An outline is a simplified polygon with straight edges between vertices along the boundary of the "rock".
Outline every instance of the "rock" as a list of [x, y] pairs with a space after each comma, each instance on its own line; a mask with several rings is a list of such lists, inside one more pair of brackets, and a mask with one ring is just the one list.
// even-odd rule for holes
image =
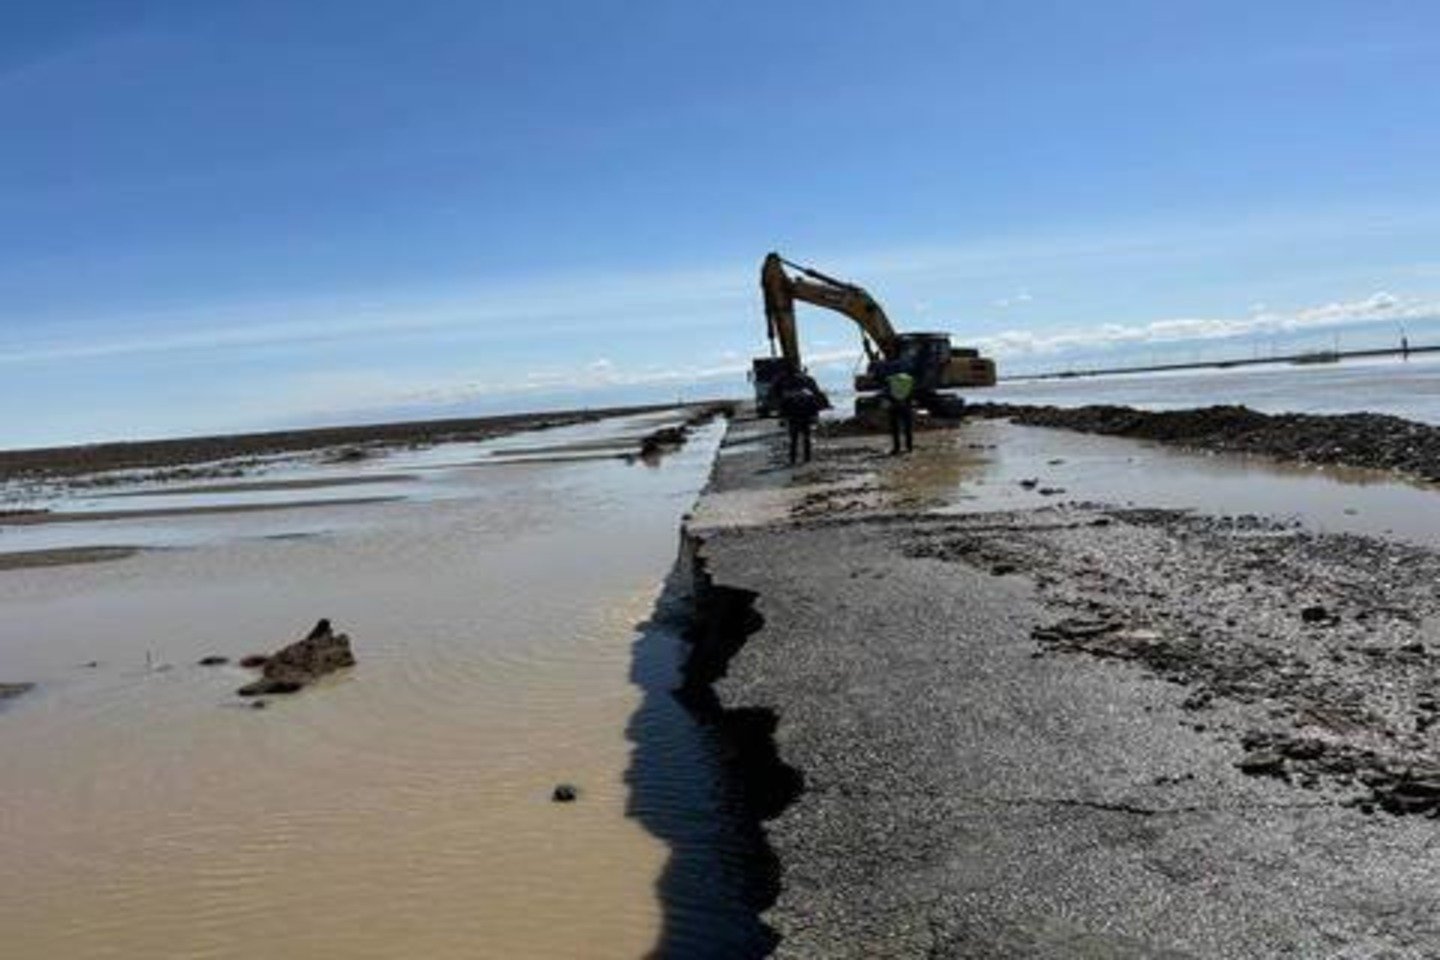
[[578, 790], [574, 785], [563, 783], [558, 785], [553, 789], [551, 798], [553, 802], [560, 803], [567, 803], [575, 801], [578, 797]]
[[1280, 749], [1285, 756], [1291, 759], [1305, 761], [1318, 759], [1324, 754], [1324, 745], [1320, 740], [1296, 738], [1284, 741]]
[[999, 562], [994, 565], [991, 570], [992, 575], [1001, 576], [1012, 574], [1016, 572], [1018, 568], [1015, 564], [1006, 562]]
[[1182, 709], [1190, 711], [1196, 711], [1210, 707], [1213, 700], [1213, 693], [1207, 690], [1197, 690], [1188, 696], [1181, 704]]
[[641, 440], [640, 453], [641, 458], [654, 458], [669, 450], [675, 449], [683, 445], [686, 441], [688, 432], [686, 428], [673, 426], [658, 429], [647, 435]]
[[322, 676], [354, 665], [355, 661], [348, 636], [334, 633], [328, 619], [321, 619], [305, 638], [281, 649], [264, 661], [261, 678], [239, 689], [238, 694], [245, 697], [275, 694], [286, 694], [295, 692]]
[[216, 655], [211, 655], [204, 657], [198, 661], [198, 665], [203, 666], [217, 666], [226, 664], [230, 661], [228, 657]]
[[1067, 491], [1063, 488], [1053, 487], [1046, 486], [1039, 489], [1038, 493], [1043, 496], [1053, 496], [1065, 493]]
[[268, 701], [261, 699], [257, 699], [252, 701], [251, 701], [249, 705], [252, 710], [259, 710], [266, 709], [268, 706]]
[[1311, 624], [1331, 623], [1338, 622], [1338, 616], [1333, 616], [1324, 606], [1312, 605], [1301, 609], [1301, 618], [1304, 623]]
[[1019, 485], [1023, 488], [1028, 489], [1033, 489], [1039, 485], [1039, 478], [1030, 478], [1028, 479], [1023, 479], [1019, 481]]
[[1242, 772], [1252, 776], [1271, 776], [1285, 779], [1285, 769], [1284, 758], [1279, 753], [1269, 750], [1256, 750], [1248, 754], [1236, 763], [1237, 768]]
[[257, 654], [244, 656], [239, 662], [239, 666], [249, 669], [260, 669], [265, 665], [269, 658], [267, 655]]
[[34, 683], [0, 683], [0, 702], [16, 698], [33, 689]]

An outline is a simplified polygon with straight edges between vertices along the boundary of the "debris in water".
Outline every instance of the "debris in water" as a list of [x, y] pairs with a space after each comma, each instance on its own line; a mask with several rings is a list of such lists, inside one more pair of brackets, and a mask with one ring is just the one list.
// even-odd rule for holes
[[0, 702], [15, 698], [33, 689], [34, 683], [0, 683]]
[[202, 658], [198, 661], [198, 665], [203, 666], [217, 666], [226, 664], [230, 661], [228, 657], [217, 655], [210, 655]]
[[558, 803], [566, 803], [575, 801], [578, 797], [578, 789], [572, 785], [567, 783], [563, 783], [556, 786], [552, 792], [552, 801]]
[[325, 674], [354, 665], [355, 661], [348, 636], [334, 633], [329, 620], [322, 618], [305, 638], [282, 649], [264, 660], [261, 678], [237, 690], [240, 696], [253, 696], [294, 693]]

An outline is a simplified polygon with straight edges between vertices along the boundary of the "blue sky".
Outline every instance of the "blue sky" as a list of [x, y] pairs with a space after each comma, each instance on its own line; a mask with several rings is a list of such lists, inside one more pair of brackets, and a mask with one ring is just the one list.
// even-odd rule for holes
[[[951, 330], [1017, 371], [1130, 356], [1250, 355], [1274, 342], [1391, 339], [1403, 325], [1415, 340], [1440, 339], [1440, 120], [1440, 6], [1427, 2], [853, 2], [517, 2], [17, 0], [0, 9], [0, 446], [742, 392], [747, 358], [765, 348], [757, 285], [759, 259], [772, 248], [868, 286], [903, 328]], [[816, 366], [839, 378], [859, 354], [855, 331], [835, 315], [806, 311], [801, 335]]]

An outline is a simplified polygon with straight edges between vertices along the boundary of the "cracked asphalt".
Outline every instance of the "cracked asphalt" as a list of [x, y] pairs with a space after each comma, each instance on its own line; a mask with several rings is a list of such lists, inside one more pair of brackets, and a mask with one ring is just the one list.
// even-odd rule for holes
[[[958, 517], [886, 478], [919, 466], [880, 457], [866, 437], [821, 438], [815, 464], [794, 472], [783, 466], [773, 423], [736, 420], [690, 525], [714, 583], [755, 591], [762, 622], [715, 687], [724, 707], [775, 710], [779, 756], [804, 775], [804, 793], [766, 826], [782, 871], [779, 897], [763, 917], [781, 937], [775, 956], [793, 958], [1309, 957], [1412, 958], [1440, 956], [1440, 872], [1434, 869], [1440, 826], [1431, 815], [1393, 816], [1369, 801], [1377, 789], [1424, 771], [1437, 753], [1421, 723], [1434, 672], [1427, 657], [1436, 557], [1418, 546], [1397, 552], [1391, 594], [1379, 595], [1358, 573], [1390, 555], [1374, 538], [1315, 536], [1258, 518], [1222, 522], [1039, 497], [1027, 508]], [[1294, 613], [1301, 602], [1343, 610], [1343, 624], [1317, 627]], [[917, 461], [967, 448], [921, 433]], [[1239, 767], [1261, 750], [1273, 765], [1247, 773]], [[1243, 589], [1250, 561], [1262, 587]]]

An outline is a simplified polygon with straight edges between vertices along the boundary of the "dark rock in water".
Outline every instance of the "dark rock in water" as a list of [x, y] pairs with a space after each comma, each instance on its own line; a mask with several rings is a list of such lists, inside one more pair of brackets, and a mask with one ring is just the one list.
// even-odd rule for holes
[[230, 661], [228, 657], [216, 655], [212, 655], [204, 657], [198, 661], [198, 665], [203, 666], [215, 666], [227, 664]]
[[348, 636], [334, 633], [329, 621], [322, 618], [305, 638], [281, 649], [264, 661], [261, 678], [237, 690], [240, 696], [253, 696], [294, 693], [325, 674], [355, 665], [355, 661]]
[[640, 457], [645, 458], [654, 458], [669, 450], [676, 449], [684, 445], [688, 436], [688, 429], [684, 427], [666, 427], [655, 430], [642, 439], [640, 447]]
[[552, 792], [552, 801], [558, 803], [566, 803], [575, 801], [578, 797], [578, 789], [574, 786], [570, 784], [558, 784]]
[[1030, 478], [1028, 479], [1023, 479], [1019, 481], [1019, 485], [1023, 488], [1028, 489], [1033, 489], [1039, 485], [1039, 478]]
[[1325, 607], [1317, 605], [1304, 608], [1301, 612], [1301, 618], [1303, 622], [1310, 624], [1330, 623], [1338, 621], [1338, 617], [1333, 616]]
[[1016, 572], [1018, 568], [1015, 564], [1006, 562], [999, 562], [992, 567], [991, 573], [996, 576], [1002, 576], [1012, 574]]
[[244, 656], [239, 662], [239, 666], [249, 669], [259, 669], [265, 666], [269, 659], [268, 655], [255, 654]]
[[18, 697], [34, 688], [34, 683], [0, 683], [0, 702]]
[[271, 679], [262, 677], [262, 678], [244, 686], [236, 692], [241, 696], [246, 697], [268, 695], [281, 695], [297, 692], [305, 686], [304, 682], [291, 679]]

